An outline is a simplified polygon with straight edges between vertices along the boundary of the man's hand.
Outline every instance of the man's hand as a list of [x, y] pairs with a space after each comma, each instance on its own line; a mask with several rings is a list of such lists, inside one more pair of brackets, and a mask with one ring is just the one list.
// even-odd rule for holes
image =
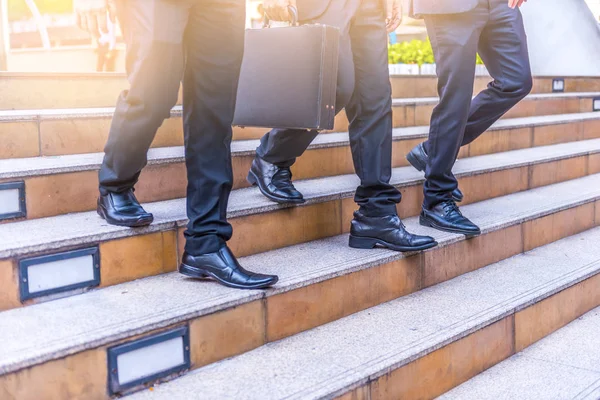
[[527, 2], [527, 0], [508, 0], [508, 4], [510, 8], [514, 9], [517, 7], [521, 7], [521, 5], [525, 2]]
[[390, 33], [394, 31], [398, 28], [402, 21], [403, 16], [402, 11], [401, 0], [387, 0], [387, 8], [386, 25], [388, 33]]
[[290, 14], [289, 7], [293, 7], [297, 9], [296, 0], [264, 0], [263, 5], [264, 10], [268, 18], [275, 21], [288, 21], [292, 22], [292, 15]]
[[74, 8], [77, 15], [77, 23], [80, 28], [89, 32], [94, 37], [99, 38], [103, 34], [108, 33], [107, 18], [107, 13], [112, 23], [116, 23], [116, 0], [74, 0]]

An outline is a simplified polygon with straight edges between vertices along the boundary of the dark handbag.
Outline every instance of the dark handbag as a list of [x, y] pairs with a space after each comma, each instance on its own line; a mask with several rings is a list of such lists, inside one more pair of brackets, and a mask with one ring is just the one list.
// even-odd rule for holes
[[246, 30], [245, 51], [242, 65], [237, 96], [237, 102], [233, 124], [237, 126], [306, 129], [317, 130], [333, 129], [334, 125], [338, 66], [339, 42], [339, 28], [317, 24], [297, 26], [297, 12], [293, 9], [294, 20], [292, 26], [286, 27]]

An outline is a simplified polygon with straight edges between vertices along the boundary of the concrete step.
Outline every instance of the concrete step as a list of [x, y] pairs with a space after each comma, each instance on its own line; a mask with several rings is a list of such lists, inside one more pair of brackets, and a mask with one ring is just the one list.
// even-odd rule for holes
[[[182, 378], [130, 396], [132, 400], [187, 399], [200, 392], [203, 399], [402, 399], [433, 398], [503, 360], [582, 315], [600, 304], [600, 254], [595, 246], [600, 237], [597, 229], [489, 266], [451, 281], [367, 310], [285, 340], [265, 345], [253, 351], [200, 369]], [[470, 393], [465, 398], [480, 398]], [[557, 316], [549, 321], [548, 315]]]
[[533, 399], [546, 400], [557, 399], [596, 400], [600, 398], [600, 308], [596, 308], [563, 328], [468, 381], [442, 396], [440, 400], [464, 399], [469, 398], [502, 400], [506, 399], [517, 400]]
[[[114, 108], [73, 108], [69, 109], [20, 110], [0, 111], [0, 140], [4, 145], [0, 151], [0, 159], [102, 152], [108, 136]], [[535, 116], [593, 112], [595, 104], [600, 109], [600, 92], [587, 92], [531, 95], [508, 113], [506, 117], [517, 118]], [[424, 125], [428, 126], [432, 110], [438, 102], [437, 98], [394, 99], [394, 127], [408, 127]], [[172, 118], [168, 119], [159, 130], [152, 147], [183, 146], [183, 139], [181, 115], [181, 105], [172, 110]], [[234, 127], [234, 140], [258, 139], [269, 129], [265, 128], [244, 128]], [[348, 130], [348, 120], [343, 112], [337, 117], [334, 131], [339, 132]]]
[[[184, 198], [148, 204], [146, 208], [155, 214], [155, 223], [150, 227], [137, 229], [109, 226], [93, 212], [79, 213], [4, 224], [0, 225], [0, 271], [1, 277], [0, 310], [53, 298], [58, 290], [38, 289], [44, 285], [28, 282], [24, 272], [41, 257], [44, 262], [76, 258], [87, 272], [86, 279], [73, 277], [74, 281], [86, 283], [76, 285], [80, 292], [80, 287], [108, 286], [131, 280], [175, 270], [184, 245], [183, 234], [186, 222]], [[271, 203], [254, 188], [241, 189], [233, 192], [229, 205], [229, 217], [236, 233], [229, 244], [240, 257], [341, 234], [348, 231], [353, 212], [356, 208], [353, 198], [358, 179], [350, 175], [298, 182], [298, 188], [306, 194], [307, 204], [299, 207], [287, 207]], [[577, 178], [600, 173], [600, 138], [592, 141], [529, 149], [459, 160], [455, 171], [466, 197], [466, 204], [515, 193]], [[404, 200], [397, 209], [402, 217], [418, 215], [422, 201], [422, 174], [408, 167], [394, 169], [392, 181], [404, 193]], [[63, 282], [57, 296], [69, 295], [74, 287]], [[29, 287], [38, 288], [35, 295], [29, 295]], [[281, 226], [286, 226], [286, 235], [281, 234]]]
[[[22, 201], [15, 195], [13, 199], [15, 209], [22, 203], [26, 213], [16, 214], [6, 213], [4, 219], [23, 218], [32, 219], [60, 215], [68, 213], [95, 210], [98, 183], [97, 173], [103, 157], [101, 153], [79, 155], [0, 160], [0, 184], [8, 185], [9, 189], [16, 193], [14, 186], [23, 186]], [[460, 157], [485, 155], [517, 149], [535, 148], [542, 145], [566, 142], [564, 151], [594, 149], [577, 145], [575, 141], [600, 137], [600, 113], [586, 113], [504, 120], [499, 122], [488, 132], [461, 151]], [[152, 149], [149, 153], [149, 165], [142, 173], [136, 192], [141, 202], [154, 202], [185, 197], [187, 181], [182, 147]], [[319, 136], [304, 156], [300, 158], [293, 169], [295, 179], [300, 180], [327, 177], [354, 173], [354, 168], [346, 132]], [[259, 141], [235, 141], [233, 145], [234, 189], [249, 187], [246, 178]], [[412, 147], [427, 137], [427, 127], [398, 129], [394, 131], [393, 167], [408, 166], [405, 155]], [[416, 200], [421, 201], [416, 191]]]
[[[0, 72], [0, 91], [3, 95], [0, 99], [0, 110], [47, 108], [99, 107], [114, 106], [120, 92], [128, 87], [127, 80], [123, 74], [103, 73], [26, 73]], [[433, 76], [398, 76], [390, 76], [392, 87], [393, 97], [404, 98], [437, 96], [437, 78]], [[563, 88], [565, 92], [600, 91], [600, 79], [593, 77], [564, 77]], [[563, 78], [545, 77], [535, 77], [533, 93], [551, 93], [553, 89], [553, 80]], [[475, 82], [475, 92], [483, 90], [491, 79], [488, 77], [476, 77]]]
[[[567, 238], [592, 227], [594, 202], [600, 198], [599, 175], [467, 206], [465, 212], [483, 226], [485, 234], [471, 241], [457, 235], [435, 233], [418, 226], [415, 218], [406, 222], [410, 229], [435, 234], [441, 247], [421, 254], [403, 255], [385, 250], [348, 250], [344, 235], [242, 259], [243, 264], [257, 271], [280, 274], [282, 279], [275, 288], [264, 292], [235, 291], [212, 283], [200, 283], [171, 273], [0, 314], [0, 355], [0, 398], [44, 399], [91, 399], [108, 398], [109, 375], [133, 376], [123, 363], [107, 369], [107, 360], [122, 344], [174, 331], [188, 334], [181, 347], [189, 348], [189, 365], [181, 361], [185, 369], [196, 369], [232, 356], [256, 350], [204, 368], [176, 382], [156, 388], [151, 395], [171, 399], [187, 399], [195, 391], [207, 399], [333, 398], [352, 391], [371, 392], [371, 399], [427, 397], [438, 395], [513, 354], [600, 304], [600, 254], [596, 245], [600, 239], [600, 228]], [[152, 358], [144, 360], [145, 365], [153, 365]], [[556, 229], [564, 223], [569, 229]]]

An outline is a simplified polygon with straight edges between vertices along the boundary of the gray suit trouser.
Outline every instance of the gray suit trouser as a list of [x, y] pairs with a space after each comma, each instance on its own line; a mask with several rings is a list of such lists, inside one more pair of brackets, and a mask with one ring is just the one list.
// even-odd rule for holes
[[[336, 103], [337, 112], [345, 108], [350, 123], [349, 130], [351, 148], [355, 170], [361, 181], [355, 196], [355, 200], [364, 214], [371, 216], [391, 215], [396, 213], [396, 205], [401, 201], [401, 194], [394, 186], [390, 185], [392, 146], [392, 108], [387, 49], [387, 35], [385, 23], [384, 2], [380, 0], [331, 0], [325, 13], [309, 23], [319, 23], [339, 27], [341, 32], [338, 81]], [[285, 129], [274, 129], [263, 137], [257, 151], [257, 155], [267, 161], [282, 167], [289, 167], [301, 156], [317, 135], [317, 131]]]
[[186, 232], [186, 251], [194, 256], [218, 251], [232, 235], [232, 229], [226, 218], [228, 200], [233, 180], [230, 146], [232, 138], [232, 122], [244, 41], [245, 15], [245, 0], [119, 0], [119, 16], [127, 46], [126, 62], [130, 89], [120, 94], [105, 150], [105, 157], [99, 175], [101, 193], [126, 191], [132, 189], [147, 161], [147, 153], [157, 131], [177, 101], [180, 84], [183, 78], [183, 117], [187, 174], [187, 211], [189, 222]]
[[[425, 145], [429, 160], [426, 170], [425, 197], [424, 205], [427, 209], [451, 198], [451, 192], [459, 185], [451, 171], [461, 147], [472, 142], [531, 91], [532, 81], [525, 30], [520, 10], [509, 8], [506, 0], [479, 0], [478, 6], [473, 10], [465, 13], [448, 15], [424, 15], [436, 59], [440, 102], [432, 114], [429, 137]], [[486, 89], [472, 99], [477, 51], [483, 60], [493, 79]]]

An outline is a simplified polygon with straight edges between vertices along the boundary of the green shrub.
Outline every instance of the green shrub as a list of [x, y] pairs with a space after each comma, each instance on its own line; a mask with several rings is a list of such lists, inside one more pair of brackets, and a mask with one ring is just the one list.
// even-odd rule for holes
[[[431, 64], [435, 63], [433, 52], [429, 39], [424, 41], [415, 39], [409, 42], [401, 42], [388, 46], [388, 58], [390, 64], [416, 64], [420, 66], [424, 64]], [[483, 64], [483, 62], [478, 54], [477, 57], [477, 64]]]

